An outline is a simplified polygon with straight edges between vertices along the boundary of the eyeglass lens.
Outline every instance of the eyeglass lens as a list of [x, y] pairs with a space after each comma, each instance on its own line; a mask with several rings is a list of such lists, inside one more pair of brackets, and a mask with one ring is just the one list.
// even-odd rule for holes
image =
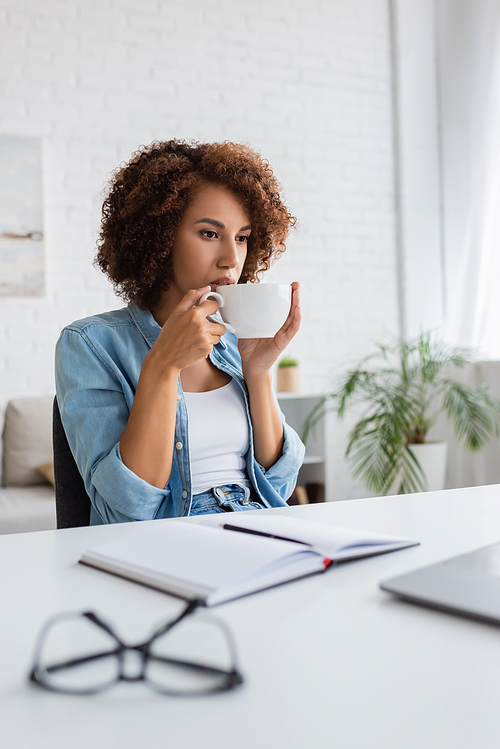
[[41, 646], [38, 666], [44, 682], [53, 689], [64, 691], [75, 691], [98, 688], [114, 683], [118, 677], [118, 661], [116, 654], [118, 643], [111, 635], [84, 616], [71, 615], [55, 621], [47, 631]]
[[147, 648], [149, 657], [144, 658], [142, 646], [123, 648], [114, 637], [85, 615], [68, 615], [56, 619], [47, 629], [41, 643], [36, 671], [37, 681], [50, 688], [59, 691], [77, 693], [103, 689], [121, 679], [138, 680], [143, 678], [159, 691], [177, 694], [195, 694], [222, 690], [238, 684], [241, 679], [235, 678], [234, 657], [230, 636], [221, 623], [203, 616], [187, 617], [161, 635], [153, 639]]
[[224, 688], [228, 681], [228, 675], [233, 671], [233, 656], [227, 634], [217, 621], [206, 620], [201, 617], [193, 619], [188, 619], [153, 641], [150, 647], [150, 655], [146, 669], [146, 678], [159, 689], [179, 693], [191, 693], [199, 691], [210, 691]]

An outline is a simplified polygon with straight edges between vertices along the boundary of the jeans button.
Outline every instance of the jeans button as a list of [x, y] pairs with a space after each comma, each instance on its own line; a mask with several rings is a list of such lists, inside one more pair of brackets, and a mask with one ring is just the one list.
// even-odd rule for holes
[[224, 498], [224, 492], [218, 486], [215, 490], [215, 493], [218, 498]]
[[187, 498], [188, 494], [187, 491], [184, 490], [182, 493], [182, 496], [184, 499]]

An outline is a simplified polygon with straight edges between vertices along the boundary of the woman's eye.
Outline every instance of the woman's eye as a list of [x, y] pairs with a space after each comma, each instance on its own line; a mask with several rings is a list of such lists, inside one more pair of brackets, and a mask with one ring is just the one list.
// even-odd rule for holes
[[217, 233], [215, 231], [211, 230], [202, 230], [201, 234], [207, 237], [207, 238], [212, 239], [217, 237]]
[[244, 243], [248, 241], [249, 237], [248, 235], [239, 235], [241, 236], [237, 237], [237, 241], [241, 243]]

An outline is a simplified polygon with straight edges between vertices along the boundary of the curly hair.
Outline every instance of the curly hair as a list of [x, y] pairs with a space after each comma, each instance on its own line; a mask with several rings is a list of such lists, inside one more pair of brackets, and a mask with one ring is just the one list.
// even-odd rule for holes
[[247, 255], [239, 283], [254, 282], [286, 248], [285, 240], [290, 228], [296, 225], [296, 219], [289, 213], [280, 196], [280, 186], [267, 161], [246, 145], [229, 142], [215, 143], [198, 143], [193, 141], [171, 140], [166, 142], [157, 141], [136, 151], [128, 163], [120, 166], [113, 175], [103, 203], [100, 235], [97, 243], [98, 251], [94, 262], [110, 279], [118, 295], [145, 308], [157, 303], [163, 291], [168, 289], [172, 280], [172, 249], [179, 222], [198, 188], [207, 183], [220, 184], [231, 190], [244, 206], [250, 217], [252, 231], [248, 244]]

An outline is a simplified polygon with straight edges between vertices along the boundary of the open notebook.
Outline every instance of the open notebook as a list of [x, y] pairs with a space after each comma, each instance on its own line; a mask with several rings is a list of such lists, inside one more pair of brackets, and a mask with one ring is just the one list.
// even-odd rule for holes
[[91, 548], [83, 554], [80, 562], [188, 599], [201, 599], [209, 607], [301, 577], [324, 571], [334, 562], [374, 555], [416, 545], [415, 541], [276, 515], [237, 513], [209, 515], [200, 523], [176, 521], [157, 521], [146, 526], [136, 525], [129, 533]]

